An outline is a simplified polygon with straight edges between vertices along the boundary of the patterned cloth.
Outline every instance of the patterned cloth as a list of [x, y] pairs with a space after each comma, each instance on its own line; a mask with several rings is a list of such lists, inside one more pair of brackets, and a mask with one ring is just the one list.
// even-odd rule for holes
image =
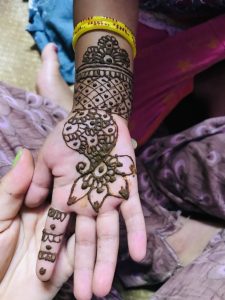
[[[193, 212], [202, 214], [209, 217], [214, 216], [223, 220], [225, 216], [224, 170], [225, 158], [224, 150], [225, 146], [225, 117], [206, 120], [202, 123], [179, 134], [154, 140], [150, 142], [146, 148], [137, 158], [139, 190], [147, 228], [148, 240], [147, 257], [139, 264], [132, 262], [129, 257], [127, 246], [125, 226], [121, 220], [120, 252], [119, 257], [117, 275], [127, 287], [134, 287], [146, 285], [153, 285], [168, 280], [155, 295], [156, 299], [169, 299], [166, 295], [176, 295], [176, 299], [186, 299], [191, 300], [196, 299], [186, 292], [193, 287], [195, 295], [201, 296], [204, 290], [204, 300], [223, 298], [212, 298], [212, 294], [225, 293], [224, 256], [225, 251], [224, 233], [217, 235], [211, 242], [203, 255], [194, 262], [191, 267], [182, 268], [174, 251], [167, 243], [166, 238], [180, 229], [182, 225], [179, 220], [180, 212], [185, 212], [192, 216]], [[0, 172], [1, 176], [9, 170], [11, 162], [18, 148], [22, 146], [30, 149], [35, 156], [49, 132], [53, 129], [57, 122], [66, 116], [66, 112], [53, 104], [48, 100], [34, 94], [13, 88], [1, 83], [0, 88]], [[72, 282], [70, 279], [64, 286], [54, 300], [68, 300], [73, 299], [72, 292]], [[113, 288], [110, 294], [103, 299], [116, 300], [122, 299], [118, 291]], [[196, 289], [196, 277], [201, 272], [202, 276], [201, 283]], [[180, 290], [181, 282], [185, 288]], [[178, 278], [179, 285], [173, 279]], [[206, 290], [205, 283], [210, 287]], [[219, 285], [220, 291], [216, 291]]]
[[181, 300], [185, 299], [190, 300], [221, 300], [225, 299], [225, 231], [223, 230], [213, 238], [201, 256], [188, 266], [180, 270], [158, 290], [156, 294], [150, 300]]

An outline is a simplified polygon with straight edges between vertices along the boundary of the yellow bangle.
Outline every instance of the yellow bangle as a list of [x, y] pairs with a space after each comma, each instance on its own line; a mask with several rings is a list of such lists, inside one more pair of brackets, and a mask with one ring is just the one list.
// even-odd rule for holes
[[75, 49], [76, 44], [79, 38], [86, 33], [90, 31], [97, 30], [105, 30], [114, 32], [123, 37], [129, 44], [131, 46], [134, 58], [135, 58], [136, 54], [136, 42], [134, 34], [131, 31], [124, 23], [108, 17], [98, 16], [93, 16], [93, 17], [83, 20], [77, 24], [74, 30], [73, 37], [73, 49]]

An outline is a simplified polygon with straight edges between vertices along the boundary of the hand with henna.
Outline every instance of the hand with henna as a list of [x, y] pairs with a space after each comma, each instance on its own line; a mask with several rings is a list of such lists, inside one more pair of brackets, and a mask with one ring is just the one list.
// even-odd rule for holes
[[73, 110], [67, 119], [60, 123], [50, 135], [40, 151], [33, 178], [26, 200], [28, 206], [38, 206], [44, 201], [53, 185], [52, 200], [42, 237], [42, 241], [37, 263], [37, 274], [41, 281], [48, 281], [54, 274], [59, 261], [58, 257], [60, 253], [64, 235], [71, 214], [76, 215], [75, 236], [74, 283], [74, 294], [77, 299], [91, 299], [92, 293], [100, 297], [104, 296], [110, 291], [116, 266], [119, 243], [119, 209], [124, 219], [127, 229], [129, 253], [136, 262], [142, 260], [146, 252], [146, 236], [144, 220], [138, 192], [134, 152], [127, 126], [127, 121], [131, 107], [131, 92], [132, 76], [129, 70], [129, 58], [125, 50], [121, 49], [115, 37], [104, 34], [99, 40], [97, 45], [88, 48], [83, 57], [83, 64], [78, 68]]
[[41, 282], [37, 277], [35, 271], [35, 263], [39, 248], [39, 242], [49, 207], [48, 203], [37, 209], [30, 209], [23, 207], [26, 192], [31, 182], [34, 169], [33, 160], [29, 151], [24, 149], [20, 158], [15, 167], [13, 167], [7, 175], [1, 179], [0, 188], [0, 299], [9, 300], [15, 300], [19, 299], [28, 300], [51, 300], [55, 295], [63, 284], [72, 275], [73, 269], [74, 245], [74, 234], [67, 242], [63, 242], [58, 262], [51, 280], [47, 282]]

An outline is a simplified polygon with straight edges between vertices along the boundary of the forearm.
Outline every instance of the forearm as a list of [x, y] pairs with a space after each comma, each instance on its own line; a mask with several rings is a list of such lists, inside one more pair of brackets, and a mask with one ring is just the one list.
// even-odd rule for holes
[[138, 10], [138, 0], [76, 0], [74, 7], [74, 16], [75, 24], [84, 19], [88, 17], [96, 15], [100, 15], [117, 19], [125, 23], [135, 34], [136, 30]]
[[[102, 103], [98, 108], [103, 109], [102, 100], [110, 110], [110, 105], [115, 108], [112, 112], [116, 113], [115, 100], [119, 107], [124, 106], [124, 100], [127, 106], [131, 106], [133, 59], [132, 49], [129, 43], [119, 35], [113, 32], [99, 30], [93, 31], [81, 36], [76, 45], [75, 52], [77, 75], [76, 77], [77, 85], [75, 89], [75, 104], [76, 109], [79, 100], [91, 102], [91, 106], [95, 100], [95, 108], [97, 104], [96, 100]], [[77, 0], [75, 3], [75, 8], [74, 12], [76, 25], [80, 21], [96, 15], [108, 17], [116, 19], [127, 25], [134, 34], [136, 30], [138, 7], [138, 1], [134, 0], [130, 1], [118, 0]], [[87, 96], [93, 87], [93, 84], [99, 83], [99, 79], [107, 80], [105, 87], [101, 84], [102, 91], [94, 89], [92, 94], [88, 97], [84, 97], [85, 93], [80, 90], [80, 84], [82, 88], [85, 79], [90, 88], [87, 91]], [[112, 51], [104, 46], [111, 42], [118, 43], [118, 47]], [[121, 116], [127, 119], [130, 112]], [[104, 88], [108, 88], [108, 94], [103, 93]], [[88, 72], [93, 75], [93, 71], [96, 76], [87, 76]], [[90, 59], [94, 52], [95, 52], [94, 59]], [[109, 103], [109, 96], [113, 101]], [[121, 90], [115, 90], [120, 86]]]

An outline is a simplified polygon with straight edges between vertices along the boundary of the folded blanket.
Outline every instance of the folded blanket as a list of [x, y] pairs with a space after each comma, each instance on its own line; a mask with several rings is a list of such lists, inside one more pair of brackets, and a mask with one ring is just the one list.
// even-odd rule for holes
[[27, 26], [27, 31], [31, 34], [35, 41], [35, 42], [41, 52], [48, 42], [54, 42], [58, 48], [58, 55], [60, 63], [60, 71], [66, 82], [70, 83], [68, 84], [74, 83], [75, 72], [74, 67], [74, 55], [71, 42], [72, 38], [73, 30], [73, 0], [29, 0], [29, 23]]

